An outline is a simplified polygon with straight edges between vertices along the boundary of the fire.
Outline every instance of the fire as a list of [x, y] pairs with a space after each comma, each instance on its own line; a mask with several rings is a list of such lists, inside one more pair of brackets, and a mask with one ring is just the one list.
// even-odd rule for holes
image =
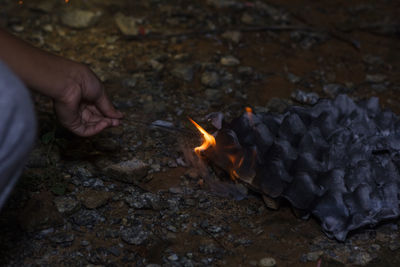
[[198, 155], [203, 151], [207, 149], [211, 146], [215, 146], [216, 144], [215, 138], [204, 130], [203, 128], [190, 118], [189, 119], [203, 135], [204, 139], [204, 141], [202, 145], [195, 148], [194, 149], [194, 150]]

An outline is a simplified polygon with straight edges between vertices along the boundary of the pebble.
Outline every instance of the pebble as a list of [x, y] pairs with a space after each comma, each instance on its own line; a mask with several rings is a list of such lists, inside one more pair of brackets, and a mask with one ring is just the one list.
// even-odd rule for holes
[[239, 43], [241, 39], [242, 35], [241, 32], [237, 31], [227, 31], [223, 33], [222, 36], [224, 39], [229, 40], [235, 43]]
[[310, 252], [306, 254], [306, 259], [309, 261], [316, 261], [323, 255], [323, 251], [313, 251], [315, 252]]
[[148, 192], [142, 194], [136, 193], [138, 192], [133, 192], [133, 193], [125, 198], [125, 202], [131, 207], [138, 209], [149, 209], [158, 210], [162, 209], [163, 205], [162, 204], [159, 196], [155, 194]]
[[59, 213], [72, 214], [78, 210], [79, 210], [80, 206], [80, 202], [73, 197], [69, 196], [57, 196], [53, 201]]
[[220, 80], [219, 75], [215, 72], [214, 72], [207, 71], [203, 73], [201, 77], [201, 83], [206, 86], [214, 88], [220, 85]]
[[387, 76], [382, 74], [367, 74], [365, 80], [367, 81], [365, 82], [375, 83], [379, 83], [384, 82], [387, 78]]
[[95, 140], [94, 138], [93, 144], [96, 150], [104, 152], [114, 152], [119, 150], [120, 146], [118, 142], [114, 139], [110, 138], [96, 138]]
[[84, 206], [89, 209], [95, 209], [99, 207], [103, 206], [108, 203], [109, 199], [113, 196], [113, 193], [109, 192], [94, 190], [89, 189], [81, 192], [77, 194], [77, 197], [79, 201], [81, 201]]
[[222, 64], [220, 65], [227, 66], [235, 66], [240, 64], [240, 61], [236, 58], [232, 56], [228, 56], [221, 58], [220, 62]]
[[171, 71], [171, 75], [175, 77], [176, 78], [183, 80], [187, 82], [191, 82], [193, 80], [194, 76], [194, 71], [192, 66], [184, 65], [176, 65]]
[[296, 90], [295, 92], [291, 94], [291, 97], [298, 102], [305, 104], [313, 105], [317, 103], [319, 99], [319, 95], [317, 93], [313, 92], [305, 92], [301, 90]]
[[95, 210], [91, 210], [81, 209], [80, 211], [72, 215], [72, 219], [74, 223], [80, 226], [92, 226], [100, 222], [106, 221], [105, 220], [105, 219], [100, 213]]
[[72, 242], [75, 238], [74, 234], [70, 233], [59, 233], [49, 238], [51, 241], [57, 243], [57, 244], [69, 242]]
[[173, 254], [169, 256], [168, 259], [168, 260], [173, 261], [177, 261], [179, 259], [177, 255], [175, 254]]
[[137, 19], [133, 17], [123, 15], [122, 13], [117, 13], [115, 16], [115, 21], [119, 29], [123, 35], [130, 37], [138, 36], [139, 34], [139, 28], [137, 24]]
[[116, 164], [113, 164], [105, 168], [106, 173], [109, 175], [114, 179], [122, 182], [131, 183], [135, 183], [137, 180], [142, 178], [146, 176], [150, 167], [147, 164], [140, 160], [135, 158], [133, 159], [128, 161], [124, 161]]
[[140, 225], [138, 226], [128, 228], [124, 228], [121, 232], [121, 236], [122, 240], [129, 244], [134, 245], [140, 245], [144, 243], [149, 238], [149, 234], [148, 232], [143, 230], [143, 226]]
[[276, 260], [274, 258], [270, 257], [268, 257], [260, 259], [259, 264], [259, 266], [268, 267], [277, 265], [276, 264]]
[[87, 10], [76, 9], [72, 9], [68, 8], [64, 9], [63, 13], [61, 15], [61, 22], [66, 26], [77, 29], [83, 29], [89, 27], [93, 25], [98, 21], [102, 14], [101, 10], [96, 12]]

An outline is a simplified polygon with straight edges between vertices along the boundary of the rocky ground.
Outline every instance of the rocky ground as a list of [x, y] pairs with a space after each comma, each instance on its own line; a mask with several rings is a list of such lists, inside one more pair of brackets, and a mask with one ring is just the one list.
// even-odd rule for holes
[[[74, 137], [57, 125], [49, 99], [35, 94], [40, 129], [38, 141], [18, 186], [0, 215], [0, 264], [7, 266], [219, 266], [339, 266], [345, 264], [376, 266], [398, 266], [400, 262], [399, 222], [396, 221], [354, 233], [343, 243], [328, 239], [313, 218], [306, 221], [296, 218], [289, 206], [281, 207], [278, 211], [268, 210], [259, 195], [250, 192], [241, 200], [215, 193], [210, 187], [211, 180], [204, 181], [196, 169], [188, 165], [183, 152], [201, 143], [187, 119], [188, 115], [205, 126], [205, 114], [221, 110], [229, 119], [241, 113], [246, 105], [257, 111], [281, 112], [290, 104], [311, 104], [321, 97], [332, 97], [344, 92], [356, 99], [379, 95], [382, 105], [400, 113], [400, 49], [398, 20], [400, 7], [399, 1], [309, 1], [301, 0], [279, 1], [204, 0], [196, 1], [170, 0], [112, 1], [102, 0], [80, 1], [34, 1], [0, 0], [0, 24], [37, 47], [88, 64], [103, 82], [114, 103], [126, 115], [122, 125], [89, 139]], [[165, 132], [165, 127], [148, 127], [157, 120], [171, 130]], [[246, 191], [242, 185], [232, 183], [230, 187]], [[219, 175], [214, 175], [214, 179], [224, 179]]]

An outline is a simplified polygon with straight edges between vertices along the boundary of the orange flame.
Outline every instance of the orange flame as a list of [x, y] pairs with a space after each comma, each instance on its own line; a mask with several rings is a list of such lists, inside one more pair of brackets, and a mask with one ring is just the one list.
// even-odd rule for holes
[[202, 145], [195, 148], [194, 149], [194, 150], [198, 155], [203, 151], [207, 149], [211, 146], [215, 146], [216, 144], [215, 138], [204, 130], [203, 128], [190, 118], [189, 119], [203, 135], [204, 139], [204, 141]]

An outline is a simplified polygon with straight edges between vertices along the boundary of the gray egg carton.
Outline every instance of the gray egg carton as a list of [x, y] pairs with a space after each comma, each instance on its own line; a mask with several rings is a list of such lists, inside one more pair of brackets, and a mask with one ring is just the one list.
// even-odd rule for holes
[[272, 198], [278, 199], [285, 198], [297, 209], [301, 210], [305, 216], [312, 215], [320, 221], [323, 230], [328, 236], [343, 241], [350, 231], [367, 226], [373, 226], [383, 221], [399, 217], [400, 120], [392, 111], [380, 109], [378, 99], [374, 98], [356, 103], [346, 95], [338, 95], [335, 100], [321, 99], [314, 106], [308, 107], [292, 106], [283, 114], [260, 113], [256, 114], [245, 113], [231, 122], [223, 125], [216, 135], [217, 146], [208, 149], [205, 154], [210, 160], [248, 184], [254, 189]]

